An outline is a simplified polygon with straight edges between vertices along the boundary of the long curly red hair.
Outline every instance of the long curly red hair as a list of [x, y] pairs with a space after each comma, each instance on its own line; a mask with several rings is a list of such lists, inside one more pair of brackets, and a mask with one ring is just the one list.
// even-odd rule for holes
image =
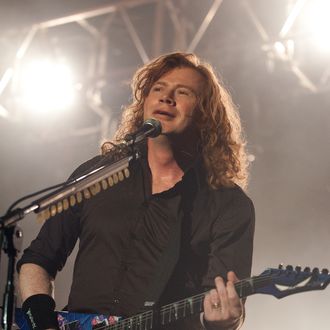
[[[245, 147], [245, 140], [242, 133], [242, 129], [239, 115], [230, 95], [216, 75], [210, 64], [204, 62], [194, 54], [177, 52], [161, 56], [139, 69], [134, 76], [132, 81], [133, 101], [130, 105], [126, 107], [123, 113], [121, 123], [115, 135], [115, 141], [119, 141], [123, 139], [126, 134], [133, 132], [141, 126], [143, 122], [143, 115], [144, 101], [154, 83], [158, 80], [166, 73], [178, 67], [184, 67], [193, 68], [204, 77], [205, 83], [202, 94], [198, 101], [199, 120], [197, 124], [199, 135], [199, 140], [200, 148], [207, 173], [207, 181], [210, 187], [214, 189], [224, 186], [228, 187], [236, 184], [246, 189], [248, 176], [248, 164]], [[111, 149], [111, 142], [105, 142], [102, 146], [102, 153], [105, 154]]]

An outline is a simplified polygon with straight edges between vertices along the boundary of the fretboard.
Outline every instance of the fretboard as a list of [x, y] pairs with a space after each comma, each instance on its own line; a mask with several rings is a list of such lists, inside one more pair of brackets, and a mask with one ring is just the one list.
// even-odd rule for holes
[[[206, 292], [163, 306], [158, 310], [150, 310], [148, 311], [123, 320], [116, 324], [102, 328], [102, 329], [117, 330], [148, 330], [167, 325], [178, 320], [186, 318], [203, 311], [203, 302]], [[271, 276], [254, 277], [235, 283], [235, 288], [240, 298], [243, 298], [253, 294], [256, 288], [266, 285], [271, 280]]]

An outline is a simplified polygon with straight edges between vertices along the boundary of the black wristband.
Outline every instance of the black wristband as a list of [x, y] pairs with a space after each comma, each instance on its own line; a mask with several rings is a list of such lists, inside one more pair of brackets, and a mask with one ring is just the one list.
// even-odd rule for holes
[[57, 318], [57, 313], [54, 311], [55, 307], [55, 303], [54, 299], [50, 296], [45, 294], [38, 294], [31, 296], [25, 300], [22, 306], [22, 309], [25, 315], [27, 321], [31, 330], [42, 330], [51, 328], [52, 329], [59, 329]]

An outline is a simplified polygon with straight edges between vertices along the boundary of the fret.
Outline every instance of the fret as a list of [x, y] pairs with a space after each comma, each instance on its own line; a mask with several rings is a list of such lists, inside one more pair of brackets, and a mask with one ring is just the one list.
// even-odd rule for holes
[[177, 303], [173, 303], [171, 306], [171, 319], [173, 316], [174, 320], [176, 320], [178, 319], [178, 305]]
[[251, 285], [250, 285], [244, 281], [240, 281], [236, 283], [235, 284], [235, 288], [240, 298], [242, 298], [246, 296], [246, 292], [247, 292], [250, 287], [251, 289]]
[[256, 277], [252, 277], [248, 279], [242, 280], [236, 283], [235, 284], [235, 288], [240, 298], [243, 298], [253, 294], [257, 292], [255, 291], [259, 288], [266, 286], [271, 283], [272, 279], [270, 276], [258, 277], [260, 276]]
[[182, 317], [184, 318], [186, 315], [187, 301], [187, 299], [185, 299], [183, 304], [183, 308]]
[[175, 310], [173, 304], [171, 304], [169, 308], [169, 322], [172, 322], [173, 319], [172, 318], [173, 316], [175, 321]]
[[187, 301], [190, 314], [191, 316], [193, 313], [193, 301], [192, 297], [185, 300]]
[[149, 330], [153, 328], [153, 321], [154, 315], [153, 311], [149, 311], [144, 313], [145, 323], [145, 330]]
[[133, 330], [134, 328], [134, 319], [132, 318], [130, 318], [128, 322], [130, 328], [131, 327]]
[[119, 321], [118, 327], [119, 325], [119, 329], [123, 329], [122, 328], [126, 330], [127, 329], [134, 329], [134, 322], [133, 318], [129, 318], [124, 320], [120, 322]]
[[169, 323], [168, 318], [169, 320], [170, 310], [167, 306], [164, 306], [163, 311], [161, 311], [161, 325], [165, 325], [165, 324]]
[[138, 317], [138, 330], [143, 330], [143, 321], [142, 314], [139, 314]]
[[185, 309], [186, 301], [184, 300], [176, 303], [177, 309], [177, 319], [179, 319], [184, 318], [186, 314]]

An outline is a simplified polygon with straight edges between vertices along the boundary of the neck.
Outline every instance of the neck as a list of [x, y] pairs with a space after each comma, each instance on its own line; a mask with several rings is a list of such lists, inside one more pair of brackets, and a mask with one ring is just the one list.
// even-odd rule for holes
[[152, 176], [153, 193], [164, 191], [174, 186], [177, 182], [181, 180], [185, 170], [191, 165], [195, 157], [195, 155], [186, 150], [181, 147], [179, 142], [176, 143], [163, 134], [158, 137], [153, 139], [148, 139], [148, 161]]
[[[164, 135], [161, 135], [156, 138], [152, 139], [148, 139], [148, 155], [149, 165], [151, 165], [150, 162], [155, 166], [159, 168], [169, 168], [175, 166], [179, 167], [183, 172], [191, 165], [193, 161], [196, 157], [196, 151], [188, 146], [183, 146], [182, 141], [174, 139]], [[194, 146], [194, 142], [190, 144]]]

